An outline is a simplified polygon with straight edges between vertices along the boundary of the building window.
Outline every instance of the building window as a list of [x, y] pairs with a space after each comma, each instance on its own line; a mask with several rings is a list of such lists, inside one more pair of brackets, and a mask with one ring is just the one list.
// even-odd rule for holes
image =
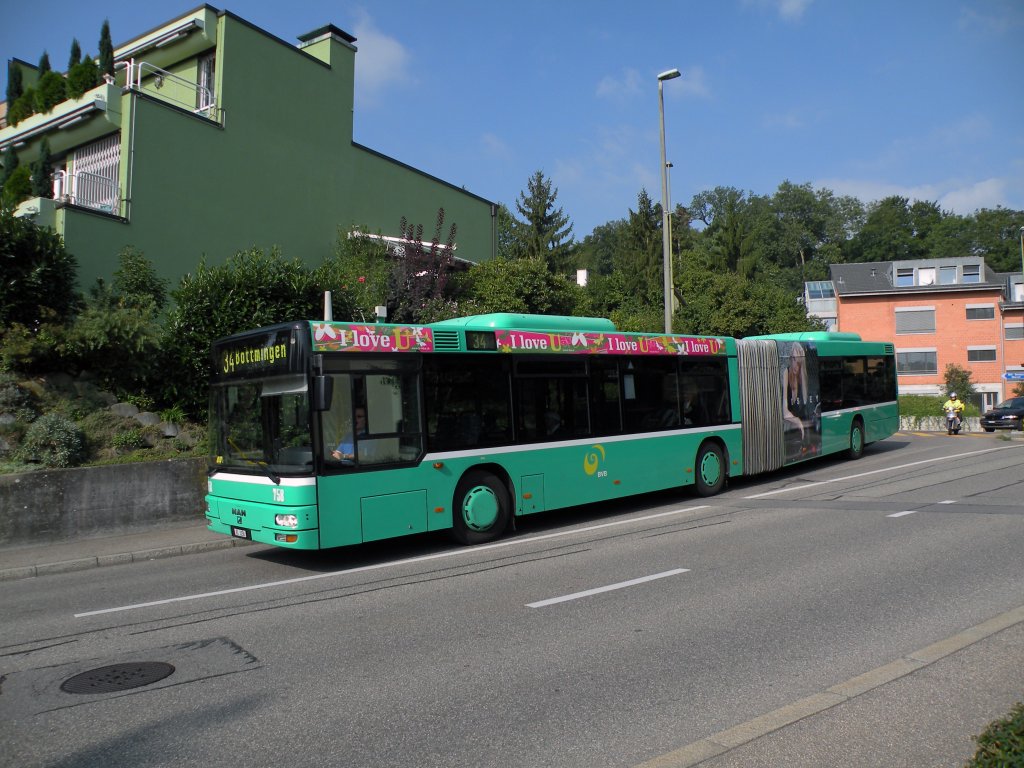
[[910, 334], [935, 333], [935, 312], [934, 307], [922, 307], [920, 308], [896, 308], [895, 313], [895, 334]]
[[831, 281], [812, 281], [807, 283], [807, 292], [808, 298], [812, 300], [817, 299], [831, 299], [835, 297], [835, 293], [833, 285]]
[[896, 283], [897, 287], [912, 287], [914, 284], [914, 272], [913, 268], [897, 268]]
[[909, 351], [896, 353], [897, 363], [897, 375], [924, 375], [937, 373], [937, 353], [934, 349], [925, 351]]
[[207, 112], [215, 103], [214, 93], [215, 81], [215, 54], [211, 53], [198, 58], [198, 78], [196, 100], [196, 112]]
[[994, 310], [994, 305], [975, 305], [977, 306], [968, 305], [966, 308], [966, 320], [987, 320], [994, 319], [995, 315]]
[[1020, 340], [1024, 339], [1024, 324], [1015, 324], [1007, 323], [1005, 327], [1005, 340]]
[[996, 361], [996, 351], [995, 347], [981, 347], [977, 348], [968, 348], [967, 355], [968, 362], [992, 362]]
[[943, 266], [939, 268], [939, 283], [942, 285], [951, 285], [956, 283], [957, 279], [957, 266]]
[[928, 268], [918, 268], [918, 285], [923, 286], [935, 285], [936, 271], [934, 267], [930, 267]]
[[980, 265], [974, 264], [976, 265], [963, 265], [963, 283], [981, 283], [980, 272]]

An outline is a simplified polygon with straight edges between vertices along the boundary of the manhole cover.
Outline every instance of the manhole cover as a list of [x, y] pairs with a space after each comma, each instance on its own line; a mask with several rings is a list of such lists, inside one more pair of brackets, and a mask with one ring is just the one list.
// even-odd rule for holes
[[74, 694], [95, 694], [115, 692], [152, 684], [169, 676], [176, 670], [173, 665], [162, 662], [137, 662], [110, 665], [78, 674], [64, 681], [60, 687], [63, 692]]

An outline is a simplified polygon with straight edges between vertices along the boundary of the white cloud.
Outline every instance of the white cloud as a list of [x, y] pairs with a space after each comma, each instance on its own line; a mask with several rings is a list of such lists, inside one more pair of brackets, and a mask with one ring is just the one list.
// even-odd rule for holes
[[[638, 70], [630, 68], [618, 76], [608, 75], [601, 79], [596, 90], [596, 96], [619, 102], [625, 102], [638, 95], [643, 95], [649, 88], [653, 93], [657, 83], [657, 74], [653, 73], [647, 77], [642, 76]], [[686, 96], [708, 97], [710, 93], [704, 69], [699, 64], [680, 70], [683, 76], [666, 82], [663, 89], [666, 99], [676, 99]]]
[[1008, 181], [1002, 178], [990, 178], [974, 182], [957, 179], [950, 179], [930, 184], [904, 185], [870, 179], [819, 179], [812, 184], [816, 188], [828, 188], [838, 195], [847, 195], [855, 197], [866, 204], [897, 195], [911, 200], [937, 202], [940, 208], [964, 216], [969, 215], [982, 208], [1013, 207], [1008, 201]]
[[785, 21], [799, 21], [808, 7], [809, 7], [814, 0], [746, 0], [746, 4], [761, 7], [768, 8], [777, 12]]
[[636, 69], [628, 68], [619, 76], [606, 75], [597, 85], [596, 95], [602, 98], [609, 98], [620, 102], [641, 92], [641, 75]]
[[362, 107], [373, 106], [384, 101], [383, 92], [390, 87], [399, 83], [407, 85], [416, 81], [410, 71], [410, 55], [404, 46], [394, 38], [379, 31], [368, 13], [363, 9], [359, 9], [353, 29], [358, 50], [355, 74], [355, 91], [357, 99]]
[[777, 5], [780, 16], [787, 20], [797, 21], [803, 16], [804, 12], [813, 0], [778, 0]]
[[481, 137], [480, 141], [485, 154], [491, 157], [507, 160], [511, 158], [513, 153], [509, 145], [501, 138], [495, 134], [490, 132], [485, 132]]

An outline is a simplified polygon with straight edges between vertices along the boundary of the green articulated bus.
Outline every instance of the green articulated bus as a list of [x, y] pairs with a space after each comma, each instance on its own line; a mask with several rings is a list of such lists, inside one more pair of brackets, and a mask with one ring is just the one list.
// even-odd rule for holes
[[837, 451], [857, 459], [866, 445], [898, 430], [894, 345], [861, 341], [856, 334], [802, 333], [741, 339], [619, 332], [609, 319], [489, 313], [419, 326], [315, 321], [280, 324], [220, 339], [212, 348], [211, 457], [206, 513], [210, 530], [247, 540], [299, 549], [328, 548], [447, 528], [462, 543], [473, 544], [499, 537], [513, 517], [691, 484], [699, 495], [715, 495], [730, 477], [764, 472]]

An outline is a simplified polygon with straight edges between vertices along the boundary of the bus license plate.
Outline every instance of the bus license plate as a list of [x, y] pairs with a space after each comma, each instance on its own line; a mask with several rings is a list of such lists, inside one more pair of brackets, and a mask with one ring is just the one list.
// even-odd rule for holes
[[247, 529], [235, 527], [231, 527], [231, 536], [242, 539], [251, 540], [251, 531]]

